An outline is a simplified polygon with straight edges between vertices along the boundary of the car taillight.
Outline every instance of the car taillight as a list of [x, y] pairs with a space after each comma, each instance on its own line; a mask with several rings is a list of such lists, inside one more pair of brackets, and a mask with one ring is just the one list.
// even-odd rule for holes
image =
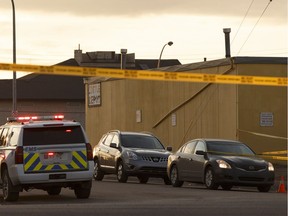
[[24, 157], [23, 152], [23, 148], [22, 146], [18, 146], [17, 148], [16, 146], [15, 153], [15, 164], [23, 164], [23, 155]]
[[93, 156], [92, 147], [90, 144], [91, 143], [86, 143], [87, 158], [87, 160], [91, 160], [89, 161], [93, 160]]

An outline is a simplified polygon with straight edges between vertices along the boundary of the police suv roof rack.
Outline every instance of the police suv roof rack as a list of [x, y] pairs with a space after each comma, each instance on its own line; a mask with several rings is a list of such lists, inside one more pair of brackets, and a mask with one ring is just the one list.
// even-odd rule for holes
[[45, 120], [62, 120], [64, 119], [64, 115], [53, 115], [49, 116], [27, 116], [11, 117], [7, 117], [7, 122], [26, 122], [30, 121], [29, 122]]

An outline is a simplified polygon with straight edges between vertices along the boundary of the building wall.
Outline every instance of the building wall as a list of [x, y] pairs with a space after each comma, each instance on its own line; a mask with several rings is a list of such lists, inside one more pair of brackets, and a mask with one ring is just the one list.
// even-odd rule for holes
[[[17, 107], [18, 115], [47, 115], [60, 114], [64, 114], [65, 119], [74, 120], [80, 122], [85, 128], [85, 102], [81, 100], [25, 100], [17, 100]], [[1, 125], [6, 123], [7, 117], [11, 116], [12, 104], [12, 100], [0, 100], [0, 121]]]
[[[184, 143], [190, 139], [203, 137], [208, 138], [218, 138], [239, 140], [249, 145], [257, 153], [283, 150], [287, 150], [287, 87], [256, 86], [252, 85], [217, 84], [153, 81], [117, 79], [117, 80], [101, 82], [102, 102], [101, 106], [91, 107], [86, 106], [86, 114], [87, 132], [92, 144], [96, 145], [103, 134], [109, 130], [114, 129], [133, 131], [147, 131], [156, 135], [167, 146], [172, 146], [175, 151]], [[229, 65], [196, 70], [202, 73], [222, 74], [228, 71], [231, 74], [263, 76], [272, 76], [287, 77], [287, 64], [235, 64], [232, 71]], [[266, 121], [272, 126], [260, 126], [260, 113], [268, 113], [268, 117], [261, 118]], [[137, 111], [141, 113], [141, 122], [136, 121]], [[93, 82], [100, 82], [96, 78]], [[272, 115], [273, 120], [269, 119]]]
[[[89, 107], [86, 103], [86, 130], [92, 145], [96, 145], [103, 134], [109, 130], [114, 129], [133, 131], [147, 131], [156, 135], [167, 146], [172, 146], [174, 150], [190, 139], [201, 137], [236, 139], [236, 85], [221, 85], [215, 84], [209, 85], [202, 83], [169, 82], [159, 81], [125, 80], [117, 80], [101, 82], [101, 106]], [[230, 69], [230, 65], [201, 70], [204, 73], [223, 73]], [[136, 122], [136, 113], [141, 111], [141, 122]], [[88, 88], [86, 84], [86, 93]]]
[[[239, 140], [247, 143], [258, 153], [272, 151], [287, 150], [287, 87], [256, 86], [244, 85], [239, 85], [238, 88], [239, 120], [238, 130], [239, 134]], [[252, 65], [242, 64], [238, 66], [238, 74], [243, 75], [287, 77], [287, 65], [256, 64]], [[265, 124], [262, 127], [260, 121], [268, 120]], [[260, 117], [262, 112], [262, 118]]]

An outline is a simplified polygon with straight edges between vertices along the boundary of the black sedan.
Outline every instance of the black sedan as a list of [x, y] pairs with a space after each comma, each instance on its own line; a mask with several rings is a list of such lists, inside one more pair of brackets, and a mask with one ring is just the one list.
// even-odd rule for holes
[[252, 186], [257, 187], [260, 192], [268, 192], [274, 183], [274, 168], [271, 163], [257, 157], [253, 151], [245, 144], [237, 141], [214, 139], [196, 139], [190, 141], [185, 144], [175, 153], [170, 155], [168, 159], [167, 172], [173, 186], [176, 187], [181, 187], [184, 181], [198, 183], [204, 183], [207, 188], [212, 189], [216, 189], [220, 186], [225, 190], [229, 190], [234, 186]]

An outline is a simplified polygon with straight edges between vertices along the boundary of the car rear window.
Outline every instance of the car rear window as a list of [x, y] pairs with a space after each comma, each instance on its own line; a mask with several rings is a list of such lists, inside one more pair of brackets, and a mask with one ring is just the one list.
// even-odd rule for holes
[[37, 145], [66, 144], [85, 143], [85, 140], [84, 135], [80, 126], [66, 126], [62, 127], [55, 127], [33, 128], [26, 128], [24, 129], [23, 138], [23, 145], [26, 146]]
[[137, 135], [122, 135], [121, 138], [121, 145], [124, 147], [131, 148], [135, 148], [152, 149], [164, 149], [163, 145], [159, 142], [159, 140], [154, 137]]

